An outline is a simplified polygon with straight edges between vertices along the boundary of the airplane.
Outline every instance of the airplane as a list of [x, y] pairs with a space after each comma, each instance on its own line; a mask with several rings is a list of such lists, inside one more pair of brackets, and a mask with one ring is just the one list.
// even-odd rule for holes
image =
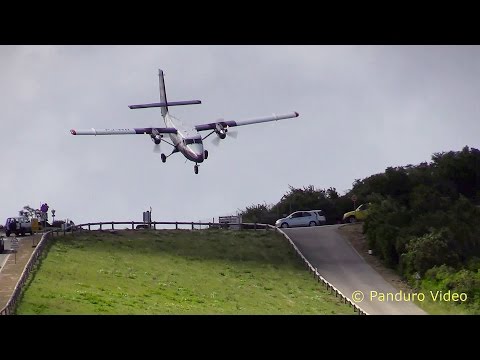
[[[160, 102], [147, 104], [129, 105], [129, 109], [138, 109], [160, 107], [162, 116], [166, 127], [130, 128], [104, 129], [70, 130], [71, 135], [115, 135], [138, 134], [149, 134], [154, 144], [154, 152], [158, 152], [158, 147], [162, 141], [173, 147], [173, 151], [167, 156], [161, 152], [161, 159], [164, 164], [167, 158], [175, 153], [180, 152], [189, 160], [195, 163], [194, 168], [195, 174], [198, 174], [199, 164], [208, 158], [208, 151], [204, 149], [203, 141], [209, 136], [214, 133], [217, 135], [216, 144], [228, 135], [234, 136], [234, 132], [228, 132], [229, 128], [247, 125], [298, 117], [300, 113], [296, 112], [280, 115], [275, 115], [249, 119], [238, 121], [224, 121], [222, 118], [215, 122], [197, 125], [193, 127], [183, 123], [179, 119], [172, 116], [169, 112], [169, 106], [179, 106], [197, 104], [201, 104], [201, 100], [192, 100], [167, 102], [163, 70], [159, 69], [159, 80]], [[202, 137], [199, 132], [211, 130], [206, 136]], [[164, 138], [168, 133], [171, 143]]]

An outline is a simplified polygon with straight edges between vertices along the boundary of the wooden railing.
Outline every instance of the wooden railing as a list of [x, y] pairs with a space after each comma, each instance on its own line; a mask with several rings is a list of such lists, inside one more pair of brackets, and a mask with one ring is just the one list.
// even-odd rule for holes
[[116, 230], [115, 226], [123, 225], [135, 231], [136, 226], [143, 228], [149, 228], [156, 230], [158, 225], [169, 225], [178, 230], [180, 225], [185, 225], [194, 230], [196, 226], [205, 226], [223, 228], [232, 228], [239, 227], [242, 229], [266, 229], [268, 230], [273, 226], [259, 223], [248, 223], [232, 224], [208, 222], [151, 222], [150, 224], [143, 222], [137, 222], [133, 221], [127, 222], [116, 222], [112, 221], [108, 222], [86, 223], [72, 226], [73, 230], [83, 231], [84, 230], [92, 230], [92, 227], [98, 227], [98, 230]]
[[[149, 226], [144, 222], [137, 222], [133, 221], [127, 222], [113, 222], [108, 222], [86, 223], [67, 227], [63, 229], [53, 229], [43, 234], [41, 239], [29, 259], [19, 279], [9, 300], [4, 308], [0, 310], [0, 315], [9, 315], [14, 313], [16, 304], [21, 294], [23, 287], [35, 265], [38, 259], [41, 255], [48, 241], [55, 235], [79, 232], [91, 230], [93, 226], [98, 226], [100, 230], [116, 230], [115, 225], [131, 226], [131, 230], [136, 230], [136, 226], [140, 225], [142, 230], [145, 226]], [[205, 226], [223, 228], [227, 228], [237, 226], [241, 229], [266, 230], [276, 231], [285, 237], [296, 253], [302, 260], [310, 271], [318, 281], [323, 283], [330, 292], [341, 298], [344, 303], [349, 303], [358, 314], [369, 315], [359, 307], [322, 276], [318, 273], [317, 269], [313, 267], [289, 237], [280, 229], [268, 224], [254, 223], [229, 224], [208, 222], [210, 223], [194, 222], [150, 222], [151, 228], [156, 229], [157, 225], [175, 225], [175, 229], [179, 229], [179, 225], [188, 225], [193, 230], [195, 226]]]

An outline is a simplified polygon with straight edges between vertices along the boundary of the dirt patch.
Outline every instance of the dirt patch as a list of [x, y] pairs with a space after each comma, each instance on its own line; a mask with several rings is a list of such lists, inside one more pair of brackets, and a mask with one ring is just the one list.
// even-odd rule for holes
[[337, 230], [343, 237], [347, 239], [354, 248], [364, 260], [384, 278], [384, 279], [398, 290], [402, 290], [404, 292], [413, 292], [413, 290], [395, 271], [384, 266], [376, 256], [369, 254], [368, 249], [369, 251], [367, 240], [365, 236], [362, 232], [363, 227], [363, 223], [358, 223], [354, 224], [349, 224], [341, 226]]

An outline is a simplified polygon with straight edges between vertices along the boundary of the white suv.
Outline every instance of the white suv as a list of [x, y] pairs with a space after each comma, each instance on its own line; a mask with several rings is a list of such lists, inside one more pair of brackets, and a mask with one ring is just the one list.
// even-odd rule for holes
[[284, 218], [279, 219], [275, 222], [275, 226], [285, 228], [289, 227], [312, 226], [323, 225], [326, 223], [326, 219], [322, 210], [311, 210], [309, 211], [297, 211]]

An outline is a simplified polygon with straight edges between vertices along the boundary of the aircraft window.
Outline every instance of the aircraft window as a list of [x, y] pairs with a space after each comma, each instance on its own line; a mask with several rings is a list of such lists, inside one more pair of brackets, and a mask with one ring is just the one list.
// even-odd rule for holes
[[185, 139], [185, 144], [187, 145], [195, 143], [202, 143], [201, 139]]

